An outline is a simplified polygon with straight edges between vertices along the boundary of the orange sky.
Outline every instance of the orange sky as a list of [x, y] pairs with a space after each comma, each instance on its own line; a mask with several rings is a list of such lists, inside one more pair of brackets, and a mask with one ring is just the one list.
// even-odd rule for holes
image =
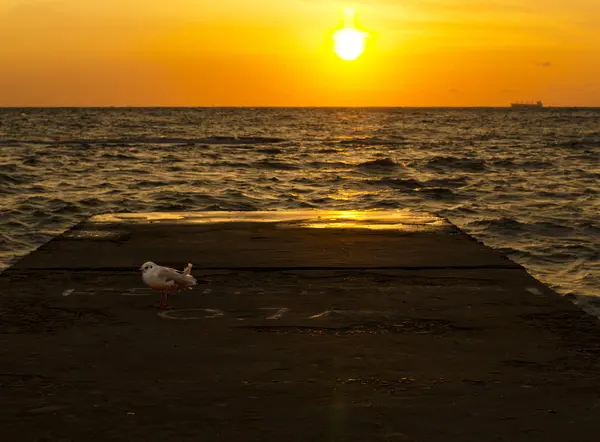
[[[435, 106], [504, 106], [513, 100], [542, 100], [550, 106], [600, 106], [600, 0], [591, 0], [301, 0], [0, 0], [0, 106]], [[365, 54], [356, 61], [343, 61], [333, 53], [331, 34], [342, 22], [344, 7], [356, 7], [359, 27], [371, 34]]]

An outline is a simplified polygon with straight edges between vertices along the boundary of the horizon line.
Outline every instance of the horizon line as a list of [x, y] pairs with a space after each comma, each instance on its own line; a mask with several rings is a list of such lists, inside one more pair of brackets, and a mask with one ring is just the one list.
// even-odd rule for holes
[[[0, 109], [109, 109], [141, 109], [156, 108], [209, 109], [214, 108], [229, 109], [305, 109], [351, 108], [362, 109], [424, 109], [428, 108], [433, 109], [470, 109], [477, 108], [500, 109], [511, 109], [510, 105], [505, 106], [495, 105], [468, 105], [462, 106], [440, 105], [409, 106], [403, 105], [291, 105], [287, 106], [281, 105], [52, 105], [48, 106], [44, 105], [16, 105], [4, 106], [0, 105]], [[600, 104], [596, 105], [568, 105], [552, 106], [544, 105], [543, 109], [555, 109], [584, 108], [595, 109], [600, 108]]]

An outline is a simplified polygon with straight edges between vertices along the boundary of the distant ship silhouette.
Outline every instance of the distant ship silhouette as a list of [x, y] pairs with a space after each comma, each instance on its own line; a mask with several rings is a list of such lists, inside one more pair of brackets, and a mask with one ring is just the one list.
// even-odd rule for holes
[[511, 107], [513, 108], [524, 109], [530, 109], [534, 108], [535, 109], [543, 108], [543, 104], [541, 100], [536, 102], [519, 102], [511, 103]]

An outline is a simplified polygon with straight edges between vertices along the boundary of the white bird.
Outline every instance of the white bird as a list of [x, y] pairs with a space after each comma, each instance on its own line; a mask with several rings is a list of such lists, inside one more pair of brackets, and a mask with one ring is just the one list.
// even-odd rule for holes
[[168, 308], [168, 297], [170, 292], [174, 291], [178, 291], [186, 289], [191, 289], [191, 287], [197, 285], [197, 280], [191, 274], [192, 264], [189, 264], [182, 272], [168, 267], [160, 266], [152, 262], [147, 262], [141, 266], [142, 276], [144, 283], [153, 289], [161, 292], [160, 302], [158, 308]]

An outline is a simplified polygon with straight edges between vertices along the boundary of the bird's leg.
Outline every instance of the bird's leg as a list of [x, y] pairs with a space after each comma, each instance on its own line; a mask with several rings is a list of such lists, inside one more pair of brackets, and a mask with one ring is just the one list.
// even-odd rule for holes
[[155, 305], [155, 307], [162, 308], [163, 306], [164, 291], [161, 290], [161, 294], [159, 304], [157, 305]]
[[168, 299], [169, 293], [167, 290], [165, 293], [165, 297], [164, 304], [160, 307], [166, 309], [168, 308]]

